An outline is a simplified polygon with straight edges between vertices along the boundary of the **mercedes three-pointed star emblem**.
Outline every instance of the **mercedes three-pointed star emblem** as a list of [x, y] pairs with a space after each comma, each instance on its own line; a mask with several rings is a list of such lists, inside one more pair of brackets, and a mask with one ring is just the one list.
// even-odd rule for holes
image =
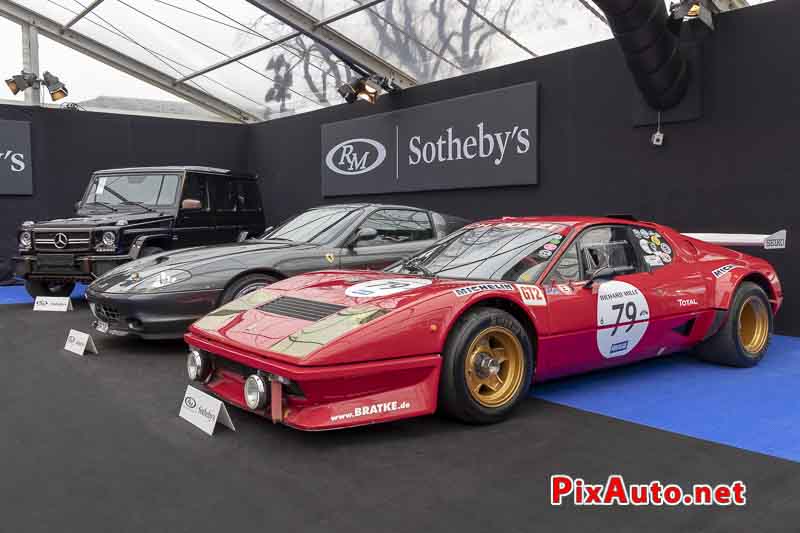
[[63, 249], [67, 247], [69, 243], [69, 240], [66, 234], [62, 233], [55, 234], [54, 243], [55, 247], [59, 249]]

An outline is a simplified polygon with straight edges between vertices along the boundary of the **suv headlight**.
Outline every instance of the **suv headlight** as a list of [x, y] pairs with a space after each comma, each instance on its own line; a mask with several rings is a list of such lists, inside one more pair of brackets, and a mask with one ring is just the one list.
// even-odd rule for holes
[[22, 249], [30, 249], [32, 244], [32, 235], [30, 231], [22, 231], [19, 235], [19, 247]]
[[107, 247], [111, 247], [115, 246], [116, 242], [116, 233], [109, 231], [103, 233], [102, 238], [102, 244]]
[[166, 270], [154, 275], [148, 277], [141, 282], [131, 287], [131, 290], [149, 290], [158, 289], [172, 285], [190, 279], [191, 275], [188, 271], [173, 269], [169, 270]]

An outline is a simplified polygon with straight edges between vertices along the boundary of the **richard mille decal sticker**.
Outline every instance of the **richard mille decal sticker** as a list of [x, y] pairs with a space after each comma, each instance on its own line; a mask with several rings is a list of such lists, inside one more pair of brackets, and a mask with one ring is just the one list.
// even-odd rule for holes
[[713, 276], [718, 279], [728, 274], [731, 270], [738, 268], [742, 268], [737, 265], [730, 264], [723, 266], [712, 271]]
[[429, 285], [433, 282], [428, 279], [404, 278], [397, 279], [384, 279], [374, 280], [357, 284], [350, 287], [345, 291], [346, 296], [357, 298], [377, 297], [390, 295]]
[[597, 344], [599, 352], [606, 358], [612, 358], [626, 355], [634, 349], [643, 337], [647, 329], [649, 321], [649, 306], [645, 297], [634, 285], [620, 281], [611, 281], [601, 284], [598, 290], [597, 311]]
[[508, 283], [486, 283], [484, 284], [463, 287], [453, 290], [453, 292], [456, 296], [463, 297], [474, 293], [488, 291], [514, 291], [514, 286]]
[[545, 295], [541, 288], [535, 285], [517, 285], [519, 292], [524, 303], [530, 306], [546, 306], [547, 303]]

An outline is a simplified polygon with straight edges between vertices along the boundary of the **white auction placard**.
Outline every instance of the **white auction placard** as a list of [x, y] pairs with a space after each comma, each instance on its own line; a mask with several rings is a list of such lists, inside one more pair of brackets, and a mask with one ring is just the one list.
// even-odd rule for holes
[[71, 298], [67, 297], [36, 297], [34, 305], [34, 311], [44, 311], [65, 312], [74, 310]]
[[65, 344], [64, 349], [79, 356], [83, 356], [87, 351], [94, 354], [98, 354], [98, 351], [92, 338], [89, 334], [70, 329], [67, 340]]
[[219, 423], [236, 432], [236, 430], [230, 417], [225, 404], [221, 401], [206, 393], [188, 385], [182, 401], [179, 416], [212, 437], [217, 424]]

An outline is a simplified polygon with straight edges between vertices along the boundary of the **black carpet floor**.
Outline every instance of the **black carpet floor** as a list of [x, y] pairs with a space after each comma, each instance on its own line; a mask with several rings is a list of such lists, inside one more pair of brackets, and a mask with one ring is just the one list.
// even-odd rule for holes
[[[338, 432], [305, 433], [273, 425], [245, 412], [231, 410], [238, 432], [221, 429], [210, 438], [176, 416], [186, 384], [183, 343], [151, 343], [95, 336], [101, 355], [80, 358], [62, 350], [69, 327], [88, 332], [89, 314], [85, 306], [72, 313], [34, 313], [26, 306], [0, 306], [0, 333], [2, 356], [0, 396], [0, 532], [77, 531], [120, 532], [277, 531], [375, 532], [380, 531], [526, 532], [537, 531], [797, 531], [800, 526], [800, 464], [751, 453], [531, 399], [506, 423], [488, 427], [471, 427], [434, 417]], [[748, 484], [748, 504], [745, 508], [627, 507], [600, 508], [550, 507], [548, 476], [563, 472], [599, 483], [612, 473], [623, 474], [627, 482], [722, 483], [741, 479]]]

